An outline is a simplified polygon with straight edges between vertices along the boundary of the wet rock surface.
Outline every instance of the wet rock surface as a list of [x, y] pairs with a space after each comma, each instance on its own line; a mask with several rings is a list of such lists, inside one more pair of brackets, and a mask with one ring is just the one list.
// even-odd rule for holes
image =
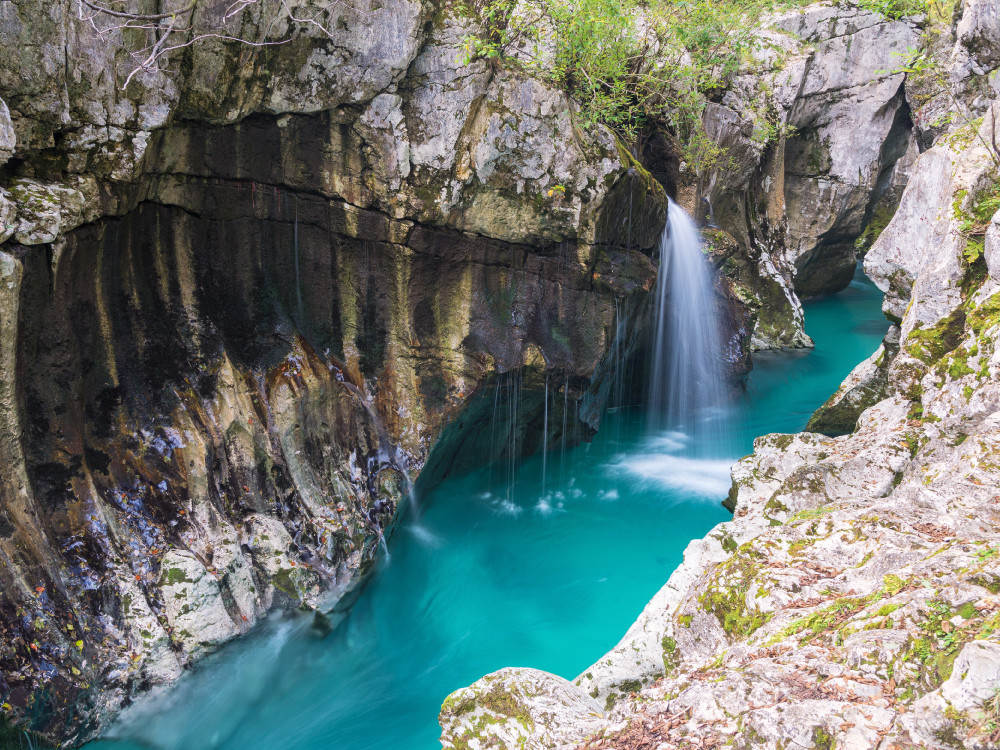
[[[141, 73], [122, 91], [126, 52], [77, 20], [75, 4], [22, 1], [0, 7], [0, 43], [19, 54], [0, 61], [0, 238], [0, 442], [0, 633], [0, 687], [10, 719], [60, 743], [85, 741], [137, 693], [172, 680], [202, 655], [250, 629], [274, 607], [328, 608], [357, 591], [438, 438], [446, 431], [459, 443], [483, 427], [474, 420], [458, 421], [468, 401], [505, 377], [533, 383], [548, 376], [599, 413], [608, 394], [590, 383], [656, 278], [650, 255], [665, 222], [666, 196], [602, 128], [581, 128], [565, 95], [515, 73], [458, 65], [465, 22], [442, 9], [404, 1], [361, 8], [321, 3], [332, 36], [313, 27], [290, 29], [275, 5], [251, 4], [240, 19], [244, 39], [293, 41], [257, 49], [214, 39], [174, 53], [180, 74]], [[444, 451], [432, 473], [435, 478], [491, 457]], [[194, 30], [211, 28], [230, 3], [198, 3]], [[567, 422], [575, 441], [597, 427], [575, 418]]]

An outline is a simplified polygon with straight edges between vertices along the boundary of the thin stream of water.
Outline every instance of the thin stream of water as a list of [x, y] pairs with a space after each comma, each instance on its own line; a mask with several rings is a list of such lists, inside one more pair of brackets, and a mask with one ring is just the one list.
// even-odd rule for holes
[[681, 207], [671, 200], [668, 211], [668, 221], [660, 245], [660, 259], [655, 302], [653, 355], [648, 404], [649, 427], [652, 432], [681, 431], [691, 439], [687, 449], [703, 455], [728, 455], [732, 449], [721, 441], [723, 431], [719, 428], [729, 415], [723, 385], [722, 346], [711, 266], [701, 251], [701, 238], [697, 226]]

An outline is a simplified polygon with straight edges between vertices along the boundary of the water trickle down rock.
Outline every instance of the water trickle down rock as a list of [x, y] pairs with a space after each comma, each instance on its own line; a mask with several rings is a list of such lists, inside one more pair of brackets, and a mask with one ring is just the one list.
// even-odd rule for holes
[[[425, 29], [426, 8], [417, 2], [383, 5], [337, 28], [337, 63], [310, 32], [244, 60], [245, 46], [212, 42], [192, 50], [187, 77], [142, 76], [123, 93], [103, 71], [115, 70], [121, 53], [78, 26], [68, 6], [0, 6], [0, 36], [19, 58], [0, 60], [0, 96], [10, 107], [11, 139], [4, 119], [2, 149], [30, 171], [2, 182], [0, 262], [0, 439], [5, 447], [0, 465], [0, 633], [0, 688], [17, 721], [31, 704], [34, 729], [57, 741], [87, 739], [136, 692], [176, 678], [184, 666], [249, 628], [275, 606], [331, 606], [369, 571], [401, 500], [445, 426], [483, 432], [484, 419], [464, 406], [500, 374], [527, 369], [529, 383], [553, 368], [571, 387], [569, 432], [585, 436], [576, 407], [611, 342], [617, 299], [636, 309], [656, 274], [649, 257], [665, 219], [666, 199], [658, 184], [629, 167], [608, 130], [580, 128], [566, 96], [522, 75], [456, 65], [465, 22], [444, 13]], [[442, 442], [439, 475], [453, 467], [466, 434]], [[286, 33], [264, 19], [243, 28], [247, 38]], [[517, 436], [518, 451], [536, 447]]]

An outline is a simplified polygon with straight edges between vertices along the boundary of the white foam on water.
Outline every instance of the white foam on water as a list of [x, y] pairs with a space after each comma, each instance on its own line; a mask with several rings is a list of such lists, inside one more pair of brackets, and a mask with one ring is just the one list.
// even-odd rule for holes
[[565, 512], [564, 503], [557, 500], [554, 504], [552, 500], [562, 495], [560, 493], [549, 493], [539, 498], [533, 509], [536, 513], [546, 517], [558, 512]]
[[667, 431], [647, 438], [647, 444], [651, 450], [663, 453], [672, 453], [682, 451], [689, 442], [689, 437], [683, 433], [675, 431]]
[[503, 499], [490, 504], [499, 514], [504, 515], [518, 516], [523, 512], [523, 508], [510, 500]]
[[419, 523], [413, 522], [406, 527], [407, 531], [413, 535], [423, 546], [430, 548], [437, 548], [441, 546], [442, 542], [441, 538]]
[[645, 483], [655, 484], [665, 488], [709, 499], [719, 499], [727, 495], [732, 483], [730, 473], [733, 463], [732, 459], [699, 459], [660, 453], [643, 453], [623, 458], [611, 465], [613, 468], [624, 471], [638, 478]]

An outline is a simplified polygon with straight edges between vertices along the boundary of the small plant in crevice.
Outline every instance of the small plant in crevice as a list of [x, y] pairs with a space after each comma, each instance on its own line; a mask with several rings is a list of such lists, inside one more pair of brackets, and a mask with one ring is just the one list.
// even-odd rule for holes
[[879, 13], [887, 18], [895, 20], [926, 13], [933, 12], [935, 8], [941, 8], [947, 4], [941, 0], [857, 0], [858, 6], [867, 10]]
[[963, 207], [968, 196], [968, 191], [962, 190], [957, 193], [953, 205], [953, 216], [958, 222], [958, 231], [964, 241], [962, 252], [964, 262], [969, 269], [973, 268], [983, 257], [985, 249], [985, 237], [993, 216], [1000, 210], [1000, 175], [993, 173], [989, 178], [987, 186], [979, 190], [974, 196], [967, 209]]
[[[1000, 169], [1000, 144], [998, 144], [997, 119], [1000, 115], [994, 103], [989, 104], [988, 117], [977, 116], [951, 79], [949, 61], [940, 59], [934, 52], [934, 35], [941, 33], [941, 27], [944, 21], [950, 22], [951, 12], [945, 15], [924, 34], [924, 46], [917, 48], [909, 48], [903, 52], [892, 52], [894, 56], [901, 58], [902, 64], [894, 69], [880, 72], [907, 75], [909, 82], [906, 90], [921, 91], [912, 95], [918, 107], [942, 96], [948, 103], [947, 111], [930, 123], [932, 127], [942, 127], [960, 123], [944, 140], [954, 149], [961, 151], [975, 141], [983, 146], [994, 165]], [[989, 132], [984, 134], [983, 125], [988, 121], [991, 125]], [[991, 76], [995, 78], [998, 72], [994, 71]]]
[[990, 746], [1000, 745], [1000, 687], [992, 692], [994, 694], [982, 704], [979, 721], [972, 728], [972, 736], [984, 741]]

